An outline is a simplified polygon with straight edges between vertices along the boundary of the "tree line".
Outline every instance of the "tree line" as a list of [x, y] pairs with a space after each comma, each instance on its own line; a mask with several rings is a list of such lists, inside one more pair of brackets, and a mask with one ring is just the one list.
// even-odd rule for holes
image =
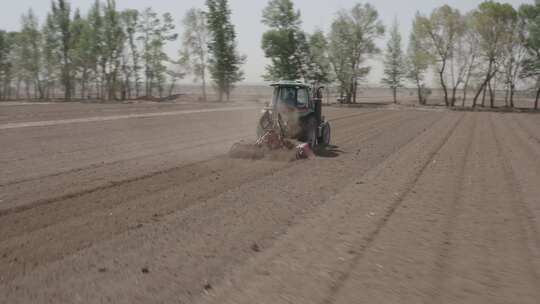
[[235, 29], [231, 21], [231, 13], [227, 0], [206, 0], [206, 11], [191, 8], [183, 19], [184, 31], [178, 56], [169, 56], [165, 49], [167, 44], [178, 40], [179, 36], [175, 31], [175, 21], [170, 13], [158, 14], [150, 8], [141, 11], [130, 9], [118, 11], [115, 0], [96, 1], [85, 15], [78, 9], [73, 10], [68, 0], [54, 0], [44, 22], [40, 25], [34, 12], [30, 10], [21, 17], [21, 29], [16, 32], [0, 31], [0, 100], [26, 98], [51, 99], [61, 93], [65, 100], [95, 98], [105, 100], [122, 100], [134, 98], [170, 95], [177, 81], [190, 73], [201, 79], [205, 89], [208, 78], [212, 80], [221, 102], [224, 96], [228, 98], [235, 83], [243, 79], [241, 67], [246, 58], [237, 52]]
[[270, 63], [267, 67], [265, 76], [266, 80], [289, 79], [302, 79], [311, 83], [336, 84], [343, 102], [355, 102], [359, 83], [363, 81], [370, 72], [369, 59], [375, 59], [383, 52], [384, 76], [381, 82], [392, 90], [394, 102], [397, 102], [397, 90], [407, 84], [415, 86], [419, 104], [425, 104], [430, 91], [426, 79], [431, 71], [435, 72], [436, 82], [442, 91], [446, 106], [465, 105], [469, 98], [472, 106], [485, 105], [486, 98], [494, 107], [496, 90], [504, 90], [506, 106], [514, 107], [514, 96], [519, 83], [532, 84], [536, 94], [535, 105], [537, 109], [540, 95], [540, 0], [515, 8], [509, 4], [492, 1], [485, 1], [472, 11], [464, 13], [448, 5], [440, 6], [427, 15], [417, 13], [413, 21], [408, 46], [405, 51], [402, 46], [402, 39], [397, 21], [391, 26], [387, 45], [384, 52], [377, 47], [376, 40], [384, 36], [385, 28], [375, 8], [369, 4], [358, 4], [349, 9], [339, 11], [327, 34], [319, 29], [310, 35], [301, 29], [301, 15], [290, 0], [271, 0], [264, 10], [262, 22], [269, 28], [262, 37], [262, 47]]
[[[382, 55], [385, 73], [381, 83], [391, 89], [394, 101], [398, 100], [397, 89], [414, 85], [419, 104], [425, 104], [430, 93], [427, 78], [434, 73], [436, 86], [441, 89], [446, 106], [485, 105], [487, 100], [494, 107], [496, 91], [504, 90], [506, 106], [513, 107], [515, 93], [520, 84], [533, 86], [536, 94], [535, 109], [540, 97], [540, 0], [514, 8], [509, 4], [486, 0], [471, 12], [462, 12], [448, 5], [438, 7], [428, 14], [416, 13], [407, 45], [404, 49], [397, 21], [390, 27], [386, 50], [379, 49], [376, 42], [385, 35], [386, 30], [376, 9], [371, 4], [358, 4], [338, 12], [327, 32], [320, 29], [310, 33], [303, 31], [301, 15], [291, 0], [270, 0], [263, 11], [262, 23], [268, 28], [263, 34], [261, 46], [270, 63], [266, 67], [265, 80], [303, 80], [312, 84], [335, 85], [343, 102], [356, 102], [359, 85], [365, 81], [371, 70], [370, 61]], [[20, 32], [0, 31], [0, 100], [12, 98], [30, 98], [49, 99], [61, 92], [66, 100], [91, 97], [106, 100], [121, 100], [133, 98], [170, 95], [178, 80], [190, 75], [202, 84], [203, 100], [207, 98], [207, 85], [210, 81], [218, 94], [219, 100], [228, 99], [236, 83], [245, 79], [241, 67], [247, 58], [238, 52], [236, 34], [227, 0], [207, 0], [205, 10], [190, 8], [182, 20], [183, 32], [180, 36], [175, 32], [175, 23], [170, 13], [159, 15], [150, 8], [140, 11], [130, 9], [118, 11], [115, 0], [96, 1], [86, 14], [73, 10], [67, 0], [54, 0], [45, 21], [41, 25], [31, 10], [22, 16]], [[181, 47], [177, 56], [170, 56], [165, 50], [166, 44], [178, 41]]]

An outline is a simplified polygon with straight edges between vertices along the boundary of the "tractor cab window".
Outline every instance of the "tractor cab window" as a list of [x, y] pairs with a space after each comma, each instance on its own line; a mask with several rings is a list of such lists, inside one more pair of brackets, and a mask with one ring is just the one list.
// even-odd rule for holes
[[307, 90], [305, 88], [301, 88], [297, 90], [297, 106], [303, 108], [307, 107], [308, 106], [309, 98]]
[[309, 99], [309, 94], [306, 88], [289, 87], [281, 87], [279, 89], [278, 100], [273, 101], [285, 104], [291, 107], [296, 107], [303, 108], [308, 107]]
[[296, 107], [296, 88], [292, 87], [282, 87], [280, 90], [279, 97], [279, 101], [292, 107]]

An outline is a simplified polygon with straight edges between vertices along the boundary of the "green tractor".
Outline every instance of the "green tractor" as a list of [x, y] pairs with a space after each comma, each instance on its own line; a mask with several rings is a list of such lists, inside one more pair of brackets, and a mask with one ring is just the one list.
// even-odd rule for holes
[[280, 138], [285, 139], [285, 138], [298, 140], [309, 144], [311, 148], [329, 145], [331, 140], [331, 131], [330, 124], [326, 122], [322, 114], [322, 95], [323, 87], [312, 87], [297, 81], [280, 81], [271, 85], [274, 89], [272, 101], [264, 109], [257, 128], [257, 136], [260, 142], [265, 136], [265, 134], [278, 134]]

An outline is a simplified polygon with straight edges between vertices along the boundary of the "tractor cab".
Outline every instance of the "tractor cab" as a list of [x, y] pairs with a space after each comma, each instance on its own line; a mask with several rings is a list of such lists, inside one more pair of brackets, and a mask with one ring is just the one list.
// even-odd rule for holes
[[313, 103], [310, 97], [310, 88], [306, 85], [299, 82], [289, 81], [284, 81], [272, 84], [274, 88], [273, 98], [272, 103], [273, 107], [277, 107], [279, 112], [298, 112], [306, 114], [313, 112]]

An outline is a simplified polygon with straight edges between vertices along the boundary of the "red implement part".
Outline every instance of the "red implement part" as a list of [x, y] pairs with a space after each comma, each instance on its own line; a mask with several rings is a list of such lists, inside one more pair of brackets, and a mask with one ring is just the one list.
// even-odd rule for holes
[[310, 147], [308, 143], [303, 143], [296, 146], [297, 151], [296, 155], [297, 159], [311, 159], [315, 157], [315, 153], [313, 151]]

